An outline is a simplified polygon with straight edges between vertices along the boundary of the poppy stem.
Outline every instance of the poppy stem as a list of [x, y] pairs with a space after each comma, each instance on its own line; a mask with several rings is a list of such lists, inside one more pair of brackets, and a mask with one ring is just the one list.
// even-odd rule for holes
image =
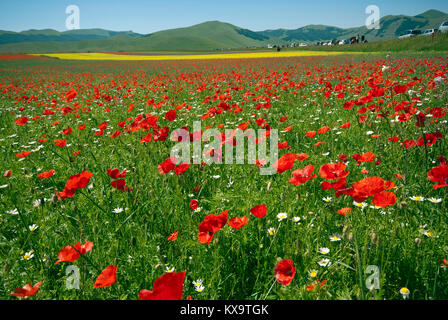
[[275, 278], [270, 288], [262, 300], [266, 300], [266, 299], [270, 293], [273, 288], [273, 287], [275, 284], [276, 281]]
[[89, 200], [98, 208], [105, 213], [107, 213], [107, 211], [105, 210], [100, 206], [91, 198], [86, 194], [84, 192], [80, 191], [81, 194], [83, 195]]

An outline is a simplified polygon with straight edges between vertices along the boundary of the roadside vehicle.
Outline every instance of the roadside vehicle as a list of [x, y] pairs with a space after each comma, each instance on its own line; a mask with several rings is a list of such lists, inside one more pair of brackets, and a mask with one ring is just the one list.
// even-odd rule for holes
[[415, 29], [409, 29], [411, 30], [407, 30], [397, 38], [402, 39], [414, 37], [420, 35], [422, 33], [421, 30]]
[[427, 29], [420, 35], [423, 36], [431, 36], [437, 33], [438, 31], [438, 29]]
[[444, 33], [448, 32], [448, 21], [444, 21], [446, 22], [443, 22], [439, 28], [439, 31], [443, 33]]

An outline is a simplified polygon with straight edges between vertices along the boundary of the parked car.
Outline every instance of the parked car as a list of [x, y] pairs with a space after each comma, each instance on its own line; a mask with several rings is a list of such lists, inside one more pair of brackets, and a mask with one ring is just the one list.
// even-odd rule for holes
[[443, 22], [439, 28], [439, 31], [443, 33], [444, 33], [448, 32], [448, 21], [444, 21], [446, 22]]
[[399, 39], [402, 39], [414, 37], [420, 35], [422, 33], [421, 30], [414, 29], [416, 30], [406, 30], [400, 37], [399, 35]]
[[423, 36], [431, 36], [437, 33], [438, 31], [438, 29], [427, 29], [420, 35]]
[[301, 43], [300, 42], [299, 47], [305, 47], [308, 45], [305, 43]]

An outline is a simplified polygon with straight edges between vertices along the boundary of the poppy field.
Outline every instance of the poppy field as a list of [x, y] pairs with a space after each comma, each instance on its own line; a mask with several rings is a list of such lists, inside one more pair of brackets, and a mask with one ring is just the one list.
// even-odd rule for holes
[[[446, 56], [417, 55], [399, 56], [353, 55], [244, 59], [165, 61], [72, 61], [29, 56], [0, 56], [0, 299], [103, 300], [171, 299], [194, 300], [443, 300], [448, 298], [448, 208], [447, 119], [448, 104], [447, 83], [448, 60]], [[278, 159], [273, 162], [258, 157], [255, 163], [234, 164], [176, 161], [169, 156], [178, 139], [175, 133], [180, 128], [188, 133], [189, 141], [200, 143], [202, 154], [223, 157], [225, 145], [237, 145], [235, 138], [224, 130], [265, 130], [262, 138], [249, 135], [247, 140], [270, 142], [271, 132], [278, 131]], [[223, 133], [203, 140], [203, 131], [213, 128]], [[259, 174], [266, 166], [275, 169], [272, 175]], [[202, 130], [193, 131], [194, 121], [200, 121]], [[219, 148], [210, 148], [211, 139], [219, 142]]]

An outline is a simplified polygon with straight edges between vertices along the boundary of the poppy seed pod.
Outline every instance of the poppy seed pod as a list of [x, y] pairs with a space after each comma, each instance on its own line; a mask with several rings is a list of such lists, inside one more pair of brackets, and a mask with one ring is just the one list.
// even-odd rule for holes
[[352, 242], [354, 238], [354, 236], [352, 232], [350, 232], [348, 236], [348, 241]]

